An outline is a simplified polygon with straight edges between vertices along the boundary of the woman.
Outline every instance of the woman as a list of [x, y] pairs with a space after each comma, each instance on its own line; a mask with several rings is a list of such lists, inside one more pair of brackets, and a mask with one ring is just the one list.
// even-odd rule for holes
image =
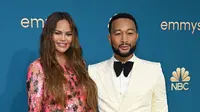
[[82, 50], [80, 45], [78, 41], [78, 32], [76, 26], [71, 17], [68, 13], [64, 12], [54, 12], [48, 17], [41, 34], [40, 51], [40, 58], [31, 63], [28, 70], [27, 84], [28, 98], [29, 112], [96, 112], [97, 106], [97, 91], [96, 86], [92, 79], [89, 76], [82, 55]]

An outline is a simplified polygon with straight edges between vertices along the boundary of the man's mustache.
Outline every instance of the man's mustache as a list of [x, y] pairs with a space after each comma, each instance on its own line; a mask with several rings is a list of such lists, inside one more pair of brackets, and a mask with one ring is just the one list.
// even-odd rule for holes
[[119, 47], [125, 45], [127, 45], [131, 47], [131, 44], [125, 43], [123, 43], [118, 46]]

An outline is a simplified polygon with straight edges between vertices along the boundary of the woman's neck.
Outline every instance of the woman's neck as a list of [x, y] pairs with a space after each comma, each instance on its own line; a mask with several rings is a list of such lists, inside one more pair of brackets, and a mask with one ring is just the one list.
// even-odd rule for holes
[[61, 53], [57, 52], [56, 54], [56, 58], [58, 62], [61, 66], [65, 66], [67, 61], [67, 59], [65, 55], [63, 54], [65, 53]]

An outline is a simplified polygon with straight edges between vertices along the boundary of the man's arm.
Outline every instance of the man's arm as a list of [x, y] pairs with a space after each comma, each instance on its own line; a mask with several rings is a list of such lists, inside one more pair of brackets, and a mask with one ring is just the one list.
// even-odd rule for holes
[[155, 85], [152, 98], [152, 112], [168, 112], [167, 97], [166, 92], [165, 79], [163, 74], [162, 69], [160, 65], [159, 63], [158, 71], [155, 72], [159, 74], [159, 75], [157, 79], [156, 85]]

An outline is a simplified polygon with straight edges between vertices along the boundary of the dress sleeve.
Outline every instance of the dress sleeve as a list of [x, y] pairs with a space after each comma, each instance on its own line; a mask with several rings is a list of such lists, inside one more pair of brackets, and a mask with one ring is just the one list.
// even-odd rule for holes
[[43, 75], [42, 70], [40, 66], [37, 65], [39, 64], [32, 63], [29, 67], [28, 69], [27, 80], [26, 82], [27, 84], [28, 101], [28, 112], [42, 112], [42, 108], [43, 94], [43, 88], [44, 76], [43, 78], [44, 74]]

